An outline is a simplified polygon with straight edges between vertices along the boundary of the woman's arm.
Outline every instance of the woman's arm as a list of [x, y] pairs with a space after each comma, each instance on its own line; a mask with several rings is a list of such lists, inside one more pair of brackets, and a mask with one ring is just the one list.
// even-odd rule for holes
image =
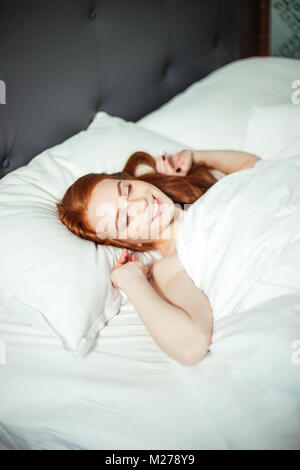
[[197, 287], [185, 270], [180, 261], [177, 252], [173, 255], [163, 258], [155, 264], [152, 271], [154, 287], [165, 300], [181, 308], [191, 319], [194, 323], [196, 329], [203, 339], [200, 353], [201, 359], [205, 356], [211, 343], [211, 339], [213, 330], [213, 319], [212, 308], [207, 297], [202, 290]]
[[241, 170], [253, 167], [260, 158], [253, 154], [246, 152], [231, 150], [191, 150], [185, 149], [167, 158], [166, 153], [156, 158], [156, 172], [169, 175], [185, 176], [190, 170], [193, 163], [203, 163], [226, 174], [230, 174]]
[[193, 162], [196, 163], [204, 162], [206, 165], [211, 166], [216, 169], [226, 174], [230, 174], [241, 170], [253, 167], [257, 161], [261, 159], [255, 155], [250, 153], [240, 151], [228, 150], [193, 150]]
[[[159, 267], [159, 263], [168, 259], [164, 258], [155, 264], [152, 273], [154, 282], [160, 293], [155, 290], [142, 273], [136, 272], [134, 276], [123, 275], [123, 279], [119, 284], [135, 307], [149, 332], [159, 347], [169, 356], [186, 365], [192, 365], [197, 363], [206, 356], [211, 339], [212, 319], [211, 311], [208, 301], [201, 296], [201, 291], [194, 286], [194, 289], [179, 272], [170, 271], [165, 262], [163, 271]], [[189, 287], [189, 300], [185, 303], [186, 291]], [[169, 272], [166, 278], [164, 272]], [[187, 308], [186, 312], [183, 307]]]

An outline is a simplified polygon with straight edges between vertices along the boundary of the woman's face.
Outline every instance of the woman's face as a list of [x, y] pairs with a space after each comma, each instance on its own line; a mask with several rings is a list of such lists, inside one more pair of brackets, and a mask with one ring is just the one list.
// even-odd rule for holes
[[[175, 208], [173, 201], [155, 186], [143, 181], [114, 179], [107, 178], [98, 183], [93, 190], [88, 206], [87, 215], [89, 223], [100, 239], [110, 238], [120, 240], [125, 240], [130, 243], [135, 244], [157, 240], [165, 237], [169, 227], [174, 220]], [[161, 236], [164, 231], [163, 237]]]

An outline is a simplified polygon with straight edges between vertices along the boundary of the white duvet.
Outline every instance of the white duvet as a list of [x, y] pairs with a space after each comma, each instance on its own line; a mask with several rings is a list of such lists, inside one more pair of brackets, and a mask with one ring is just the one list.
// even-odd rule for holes
[[[299, 188], [300, 184], [299, 157], [286, 161], [262, 161], [255, 168], [226, 176], [210, 189], [202, 199], [190, 208], [182, 230], [190, 224], [193, 215], [202, 214], [194, 221], [200, 230], [187, 235], [189, 243], [179, 247], [182, 261], [197, 285], [208, 294], [214, 308], [213, 342], [205, 359], [195, 366], [185, 366], [171, 359], [159, 349], [130, 302], [122, 305], [120, 313], [111, 319], [101, 331], [94, 348], [85, 358], [76, 360], [62, 348], [60, 340], [22, 323], [0, 308], [0, 449], [144, 449], [170, 450], [215, 449], [300, 449], [300, 331]], [[192, 86], [158, 110], [139, 121], [139, 125], [175, 139], [191, 149], [219, 148], [249, 151], [263, 158], [280, 160], [300, 151], [298, 106], [291, 104], [292, 83], [299, 77], [299, 60], [270, 57], [245, 59], [229, 64]], [[130, 126], [130, 133], [121, 121], [116, 127], [107, 125], [99, 136], [109, 151], [102, 152], [101, 165], [112, 171], [111, 164], [119, 166], [119, 159], [111, 160], [112, 140], [115, 153], [124, 157], [140, 148], [155, 155], [162, 143]], [[70, 154], [84, 169], [88, 160], [98, 169], [99, 146], [85, 143], [76, 148], [72, 138], [64, 159]], [[253, 104], [259, 107], [246, 116]], [[70, 164], [71, 173], [78, 167]], [[200, 222], [206, 211], [205, 224]], [[117, 130], [120, 125], [121, 142]]]
[[[190, 206], [181, 226], [188, 243], [183, 243], [184, 238], [177, 239], [181, 259], [196, 284], [208, 294], [213, 305], [215, 318], [212, 346], [205, 359], [195, 366], [185, 366], [171, 359], [161, 351], [147, 331], [138, 314], [130, 303], [123, 305], [120, 314], [111, 319], [102, 331], [92, 352], [84, 359], [75, 360], [64, 351], [57, 338], [50, 337], [12, 319], [10, 315], [0, 311], [0, 338], [6, 349], [6, 363], [0, 361], [0, 444], [12, 449], [285, 449], [300, 449], [300, 261], [299, 256], [300, 156], [285, 161], [260, 163], [254, 168], [230, 175], [216, 183], [202, 199]], [[244, 205], [246, 194], [249, 202]]]
[[233, 173], [217, 182], [207, 193], [188, 208], [179, 229], [177, 243], [178, 255], [186, 270], [197, 286], [204, 291], [212, 305], [214, 318], [219, 319], [229, 315], [234, 315], [264, 301], [286, 294], [300, 292], [300, 154], [281, 161], [259, 161], [254, 168]]

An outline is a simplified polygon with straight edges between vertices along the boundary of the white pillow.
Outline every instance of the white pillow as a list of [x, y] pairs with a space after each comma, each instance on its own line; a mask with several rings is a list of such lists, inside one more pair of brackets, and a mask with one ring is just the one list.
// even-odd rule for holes
[[284, 103], [291, 102], [291, 96], [296, 90], [292, 88], [292, 84], [300, 75], [300, 61], [296, 59], [273, 57], [253, 57], [232, 62], [220, 68], [189, 87], [157, 110], [144, 117], [137, 122], [140, 126], [177, 140], [194, 149], [230, 149], [243, 150], [244, 141], [248, 118], [248, 113], [252, 105]]
[[249, 117], [245, 141], [245, 150], [259, 156], [263, 159], [285, 159], [300, 152], [300, 104], [286, 103], [276, 105], [253, 106], [249, 114]]
[[[109, 173], [120, 171], [131, 154], [138, 150], [145, 151], [155, 156], [161, 154], [162, 150], [172, 153], [180, 150], [182, 145], [143, 129], [135, 124], [116, 117], [100, 112], [86, 131], [81, 132], [65, 142], [50, 149], [37, 156], [27, 165], [17, 169], [5, 176], [0, 182], [1, 225], [0, 236], [1, 255], [0, 274], [0, 308], [13, 315], [22, 322], [31, 325], [60, 338], [64, 347], [70, 351], [78, 351], [75, 357], [86, 354], [90, 349], [99, 330], [104, 327], [107, 321], [118, 313], [122, 302], [126, 301], [126, 295], [119, 290], [112, 287], [110, 274], [121, 252], [118, 248], [101, 246], [95, 247], [94, 243], [79, 238], [68, 230], [57, 217], [55, 204], [61, 199], [67, 189], [78, 177], [91, 172], [105, 172]], [[157, 250], [146, 254], [137, 253], [137, 258], [149, 266], [154, 258], [158, 259], [162, 256]]]

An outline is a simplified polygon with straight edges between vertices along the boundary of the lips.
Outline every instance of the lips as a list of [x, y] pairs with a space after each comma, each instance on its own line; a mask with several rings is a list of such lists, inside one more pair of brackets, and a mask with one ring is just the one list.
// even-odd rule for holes
[[154, 204], [153, 211], [154, 215], [152, 219], [152, 221], [159, 217], [162, 211], [162, 205], [159, 199], [152, 195], [153, 199], [153, 206]]

